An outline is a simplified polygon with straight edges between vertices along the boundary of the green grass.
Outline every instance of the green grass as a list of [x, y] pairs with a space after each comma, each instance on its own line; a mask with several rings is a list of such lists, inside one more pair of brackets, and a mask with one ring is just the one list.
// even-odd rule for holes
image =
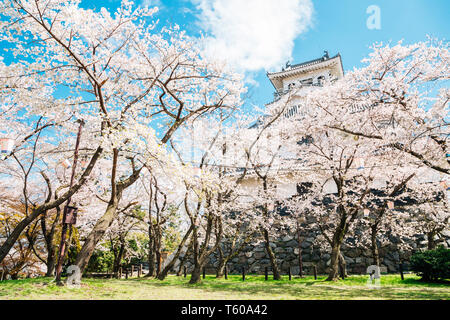
[[450, 300], [450, 283], [422, 283], [417, 276], [407, 273], [403, 282], [398, 275], [381, 275], [381, 289], [371, 289], [366, 286], [367, 276], [352, 276], [344, 280], [333, 282], [324, 281], [326, 277], [321, 275], [317, 280], [310, 276], [305, 278], [293, 278], [291, 282], [286, 275], [281, 281], [269, 280], [265, 282], [264, 276], [254, 275], [247, 275], [245, 283], [239, 275], [230, 275], [228, 280], [208, 276], [199, 284], [192, 285], [188, 284], [189, 278], [170, 276], [164, 281], [146, 278], [120, 279], [93, 279], [83, 278], [81, 288], [57, 287], [52, 278], [43, 278], [16, 280], [11, 280], [0, 282], [0, 300], [25, 299], [45, 300], [50, 299], [129, 299], [133, 300], [146, 299], [154, 300], [161, 299], [191, 300], [204, 299], [210, 300], [223, 299], [251, 300], [256, 299], [264, 300], [269, 299], [328, 299], [332, 300], [341, 299], [434, 299]]

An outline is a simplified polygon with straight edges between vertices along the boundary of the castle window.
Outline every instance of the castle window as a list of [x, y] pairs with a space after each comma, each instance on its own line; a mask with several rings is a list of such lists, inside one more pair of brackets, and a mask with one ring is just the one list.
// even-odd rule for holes
[[319, 76], [317, 79], [318, 84], [321, 85], [324, 83], [325, 79], [325, 77], [323, 76]]

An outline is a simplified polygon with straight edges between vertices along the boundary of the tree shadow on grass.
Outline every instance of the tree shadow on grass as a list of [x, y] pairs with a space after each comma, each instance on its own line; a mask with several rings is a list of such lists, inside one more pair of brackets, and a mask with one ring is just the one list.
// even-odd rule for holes
[[[286, 276], [280, 281], [269, 280], [265, 281], [264, 276], [248, 275], [244, 282], [240, 276], [230, 276], [228, 280], [215, 278], [215, 276], [209, 275], [200, 284], [189, 284], [189, 278], [170, 276], [162, 281], [152, 278], [108, 279], [85, 279], [82, 283], [83, 289], [78, 292], [54, 285], [53, 278], [44, 278], [17, 280], [0, 283], [0, 296], [15, 298], [38, 298], [46, 295], [62, 297], [70, 294], [66, 298], [76, 297], [85, 298], [101, 298], [115, 299], [122, 296], [133, 300], [136, 289], [143, 293], [139, 297], [148, 297], [145, 292], [156, 294], [159, 288], [164, 288], [164, 292], [172, 289], [193, 290], [199, 296], [206, 299], [222, 298], [241, 299], [327, 299], [331, 300], [358, 299], [450, 299], [450, 287], [446, 284], [428, 284], [416, 278], [406, 278], [402, 281], [393, 276], [382, 278], [381, 289], [371, 289], [365, 286], [367, 278], [355, 276], [336, 282], [327, 282], [324, 275], [315, 281], [313, 277], [303, 278], [294, 278], [290, 282]], [[72, 292], [75, 296], [69, 296]]]
[[450, 281], [446, 280], [432, 281], [427, 281], [420, 279], [406, 279], [402, 281], [402, 282], [406, 284], [417, 286], [436, 287], [450, 287]]
[[[387, 285], [378, 289], [371, 289], [362, 285], [354, 286], [338, 285], [328, 282], [323, 279], [317, 280], [309, 280], [303, 281], [299, 279], [291, 281], [286, 280], [265, 282], [255, 277], [248, 276], [245, 282], [236, 278], [227, 280], [217, 279], [214, 277], [208, 277], [200, 283], [196, 284], [188, 284], [189, 278], [172, 278], [162, 281], [157, 280], [139, 281], [141, 279], [136, 279], [139, 283], [151, 287], [169, 287], [195, 289], [211, 293], [216, 293], [221, 292], [230, 294], [237, 299], [241, 296], [252, 296], [256, 299], [310, 299], [381, 299], [432, 299], [436, 300], [441, 299], [448, 299], [450, 295], [448, 291], [430, 288], [398, 287]], [[403, 284], [416, 284], [416, 280], [410, 279]], [[366, 279], [364, 278], [358, 282], [365, 283]], [[181, 283], [180, 280], [186, 280]]]

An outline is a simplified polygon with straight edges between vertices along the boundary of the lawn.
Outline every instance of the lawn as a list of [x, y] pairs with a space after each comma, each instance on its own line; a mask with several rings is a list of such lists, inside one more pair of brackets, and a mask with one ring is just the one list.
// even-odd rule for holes
[[162, 299], [166, 300], [203, 299], [211, 300], [224, 299], [249, 300], [286, 299], [290, 300], [299, 299], [402, 299], [423, 299], [450, 300], [450, 283], [422, 283], [416, 275], [406, 274], [405, 280], [401, 280], [399, 275], [382, 275], [380, 289], [371, 289], [366, 286], [367, 276], [352, 276], [342, 281], [334, 282], [325, 282], [325, 276], [321, 276], [316, 280], [312, 277], [300, 278], [294, 277], [290, 282], [286, 275], [282, 281], [264, 280], [264, 276], [254, 275], [247, 275], [244, 283], [239, 275], [230, 275], [228, 280], [215, 278], [207, 275], [200, 284], [188, 285], [189, 278], [170, 276], [164, 281], [146, 278], [114, 279], [93, 279], [83, 278], [81, 288], [57, 287], [52, 278], [39, 278], [33, 279], [11, 280], [0, 282], [0, 300], [29, 299], [41, 300], [45, 299], [126, 299], [137, 300], [144, 299], [155, 300]]

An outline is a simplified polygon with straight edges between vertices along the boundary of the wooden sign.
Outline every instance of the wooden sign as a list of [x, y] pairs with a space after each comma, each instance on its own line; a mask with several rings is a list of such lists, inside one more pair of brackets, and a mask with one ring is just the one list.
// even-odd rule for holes
[[67, 159], [65, 159], [65, 160], [61, 162], [62, 166], [67, 169], [71, 167], [70, 161]]
[[0, 148], [1, 153], [9, 153], [12, 151], [14, 144], [14, 140], [9, 138], [0, 138]]
[[74, 225], [76, 224], [78, 208], [70, 206], [66, 206], [65, 208], [66, 212], [66, 217], [64, 223]]
[[370, 210], [366, 208], [364, 210], [364, 217], [368, 217], [370, 213]]

